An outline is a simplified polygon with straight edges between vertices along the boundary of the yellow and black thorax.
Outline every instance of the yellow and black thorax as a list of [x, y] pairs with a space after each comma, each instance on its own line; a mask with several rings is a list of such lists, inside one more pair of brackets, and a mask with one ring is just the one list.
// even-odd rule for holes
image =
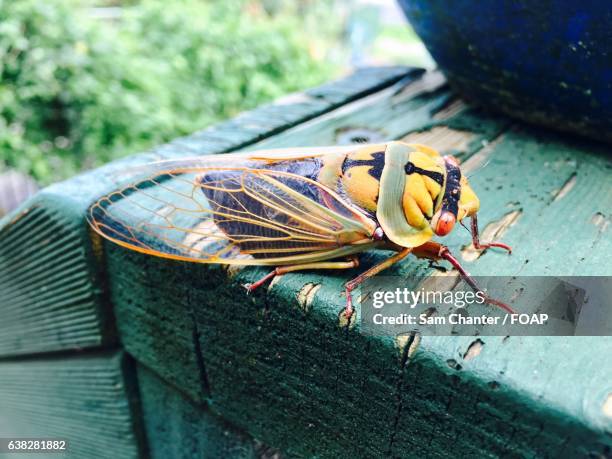
[[434, 234], [431, 225], [437, 211], [444, 207], [456, 213], [460, 194], [450, 194], [444, 193], [448, 179], [453, 181], [461, 179], [459, 168], [454, 164], [449, 164], [434, 150], [428, 147], [400, 142], [391, 142], [385, 144], [369, 145], [341, 156], [333, 155], [322, 158], [323, 163], [317, 178], [319, 182], [329, 186], [348, 200], [366, 211], [378, 221], [388, 239], [395, 243], [404, 247], [415, 247], [428, 241]]

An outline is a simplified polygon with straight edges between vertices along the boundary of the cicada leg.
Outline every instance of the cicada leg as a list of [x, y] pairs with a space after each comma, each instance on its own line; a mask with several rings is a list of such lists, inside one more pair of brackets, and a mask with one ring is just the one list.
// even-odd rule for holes
[[390, 257], [378, 264], [372, 267], [355, 278], [345, 284], [346, 303], [346, 307], [344, 311], [344, 314], [347, 320], [351, 318], [353, 311], [352, 296], [351, 292], [353, 290], [367, 279], [376, 275], [404, 258], [410, 254], [412, 250], [411, 248], [404, 248], [396, 254]]
[[458, 271], [461, 278], [476, 292], [480, 292], [484, 297], [486, 302], [492, 305], [494, 305], [512, 314], [516, 313], [510, 306], [500, 301], [490, 297], [480, 288], [476, 282], [453, 255], [447, 247], [435, 242], [430, 241], [423, 245], [413, 249], [413, 253], [420, 258], [425, 258], [435, 260], [445, 259]]
[[479, 238], [479, 232], [477, 220], [477, 215], [473, 214], [471, 217], [471, 227], [472, 241], [475, 249], [480, 250], [492, 247], [496, 247], [501, 248], [506, 250], [510, 253], [512, 253], [512, 248], [508, 245], [504, 243], [494, 241], [492, 242], [481, 244]]
[[309, 263], [294, 265], [290, 265], [278, 267], [260, 279], [253, 283], [245, 286], [249, 294], [268, 281], [274, 278], [275, 276], [302, 270], [331, 269], [351, 269], [359, 266], [359, 261], [357, 257], [352, 257], [346, 261], [329, 261]]

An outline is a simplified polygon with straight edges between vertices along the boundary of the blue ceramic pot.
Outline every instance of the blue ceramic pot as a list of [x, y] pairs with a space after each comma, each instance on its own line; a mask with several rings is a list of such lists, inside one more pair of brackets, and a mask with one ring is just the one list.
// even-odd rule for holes
[[439, 0], [398, 0], [409, 20], [438, 64], [458, 92], [482, 105], [531, 122], [612, 142], [612, 3], [605, 0], [514, 0], [460, 0], [451, 2]]

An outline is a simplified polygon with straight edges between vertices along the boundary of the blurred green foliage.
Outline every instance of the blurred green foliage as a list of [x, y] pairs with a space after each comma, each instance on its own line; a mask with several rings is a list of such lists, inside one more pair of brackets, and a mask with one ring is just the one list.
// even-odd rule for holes
[[330, 21], [318, 21], [316, 15], [325, 14], [318, 6], [309, 21], [305, 21], [307, 2], [297, 2], [290, 9], [270, 0], [262, 2], [185, 0], [145, 1], [123, 8], [117, 20], [95, 20], [87, 14], [89, 10], [73, 0], [0, 0], [0, 163], [28, 172], [45, 184], [117, 157], [142, 150], [180, 135], [190, 133], [211, 123], [289, 92], [317, 84], [331, 77], [337, 69], [314, 50], [312, 36], [319, 36], [309, 27], [325, 23], [329, 30]]

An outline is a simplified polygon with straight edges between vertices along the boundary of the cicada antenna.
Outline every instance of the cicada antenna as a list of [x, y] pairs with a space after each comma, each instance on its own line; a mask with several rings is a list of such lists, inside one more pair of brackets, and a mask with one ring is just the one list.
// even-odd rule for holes
[[467, 227], [463, 221], [459, 221], [460, 225], [471, 235], [472, 234], [470, 228]]

